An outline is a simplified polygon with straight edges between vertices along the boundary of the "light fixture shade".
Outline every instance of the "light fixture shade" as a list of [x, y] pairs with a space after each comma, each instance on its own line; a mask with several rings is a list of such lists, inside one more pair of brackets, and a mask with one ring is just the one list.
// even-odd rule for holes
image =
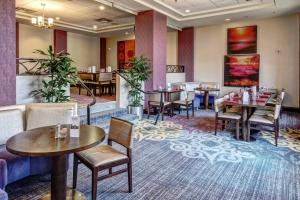
[[31, 19], [31, 23], [35, 25], [37, 24], [37, 18], [33, 17]]
[[48, 26], [53, 26], [54, 23], [54, 19], [52, 18], [48, 18]]
[[44, 18], [42, 16], [38, 16], [37, 19], [38, 26], [44, 26]]

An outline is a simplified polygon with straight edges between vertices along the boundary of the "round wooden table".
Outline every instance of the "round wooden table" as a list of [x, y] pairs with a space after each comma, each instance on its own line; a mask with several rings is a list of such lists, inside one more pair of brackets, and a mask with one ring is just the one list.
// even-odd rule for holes
[[20, 133], [10, 138], [6, 143], [6, 147], [9, 152], [22, 156], [51, 156], [52, 160], [51, 183], [51, 193], [42, 198], [43, 199], [59, 200], [74, 199], [85, 199], [83, 194], [74, 190], [67, 190], [67, 164], [68, 160], [67, 154], [85, 150], [94, 146], [102, 142], [105, 138], [105, 134], [104, 130], [98, 127], [87, 125], [80, 125], [80, 138], [74, 138], [69, 136], [70, 125], [61, 125], [68, 128], [68, 137], [61, 139], [55, 139], [55, 126], [51, 126], [34, 129]]
[[195, 88], [195, 90], [199, 91], [203, 91], [204, 93], [204, 103], [205, 109], [208, 109], [209, 93], [210, 92], [215, 92], [220, 91], [220, 89], [214, 88]]

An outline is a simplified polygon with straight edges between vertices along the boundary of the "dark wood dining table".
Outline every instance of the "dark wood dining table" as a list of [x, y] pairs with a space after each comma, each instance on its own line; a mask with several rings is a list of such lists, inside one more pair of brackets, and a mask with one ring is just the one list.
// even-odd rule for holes
[[97, 76], [100, 72], [99, 71], [93, 72], [79, 71], [78, 74], [81, 75], [91, 75], [92, 77], [92, 81], [94, 82], [98, 82], [97, 77]]
[[160, 96], [160, 108], [158, 113], [156, 117], [155, 124], [156, 125], [158, 121], [160, 116], [164, 114], [163, 111], [163, 104], [164, 94], [165, 96], [167, 100], [167, 101], [171, 101], [171, 95], [175, 93], [179, 93], [185, 90], [181, 89], [162, 89], [160, 90], [156, 90], [148, 91], [145, 93], [150, 94], [158, 94], [159, 92]]
[[83, 194], [75, 190], [67, 189], [66, 182], [67, 184], [67, 178], [68, 154], [84, 150], [95, 146], [103, 141], [105, 137], [105, 133], [103, 129], [98, 127], [87, 125], [80, 125], [80, 137], [75, 138], [70, 136], [70, 125], [62, 125], [62, 127], [66, 127], [68, 131], [66, 138], [55, 139], [55, 126], [50, 126], [33, 129], [18, 134], [12, 137], [7, 141], [6, 146], [7, 150], [11, 153], [22, 156], [50, 156], [52, 160], [51, 183], [51, 193], [42, 198], [43, 199], [59, 200], [74, 199], [85, 199]]
[[250, 97], [249, 100], [249, 101], [244, 102], [242, 99], [242, 97], [234, 97], [231, 99], [225, 100], [224, 103], [225, 106], [240, 106], [242, 109], [242, 129], [243, 139], [246, 140], [247, 131], [247, 121], [250, 114], [250, 109], [257, 108], [273, 108], [272, 103], [275, 98], [276, 95], [272, 94], [266, 96], [268, 96], [269, 97], [263, 96], [265, 97], [258, 97], [254, 98]]
[[208, 88], [198, 87], [200, 88], [195, 88], [196, 91], [199, 91], [204, 92], [204, 105], [205, 109], [208, 109], [209, 96], [209, 92], [217, 92], [221, 90], [217, 88]]

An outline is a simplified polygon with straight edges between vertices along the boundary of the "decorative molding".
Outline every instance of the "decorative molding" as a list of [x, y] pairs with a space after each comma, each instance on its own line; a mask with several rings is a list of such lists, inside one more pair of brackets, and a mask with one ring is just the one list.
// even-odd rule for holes
[[207, 11], [194, 12], [186, 14], [179, 11], [168, 5], [163, 2], [156, 0], [153, 1], [165, 8], [168, 10], [164, 10], [155, 5], [152, 4], [154, 3], [147, 2], [144, 0], [133, 0], [149, 8], [157, 11], [165, 15], [178, 21], [183, 21], [192, 20], [210, 17], [229, 14], [242, 12], [256, 10], [268, 7], [274, 6], [274, 3], [258, 3], [260, 2], [254, 3], [250, 3], [239, 5], [233, 6], [229, 6], [221, 8], [212, 9]]

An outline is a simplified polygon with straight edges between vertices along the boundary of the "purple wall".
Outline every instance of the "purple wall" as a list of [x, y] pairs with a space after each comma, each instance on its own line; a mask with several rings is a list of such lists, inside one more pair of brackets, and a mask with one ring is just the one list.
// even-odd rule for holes
[[194, 81], [194, 28], [192, 27], [190, 28], [184, 28], [182, 31], [178, 31], [178, 63], [179, 65], [183, 65], [185, 66], [186, 80], [187, 82], [191, 82]]
[[145, 90], [151, 90], [156, 89], [160, 86], [165, 87], [166, 85], [166, 45], [167, 23], [167, 17], [155, 11], [148, 11], [142, 12], [137, 15], [135, 19], [135, 40], [136, 54], [137, 56], [141, 55], [145, 56], [151, 60], [152, 68], [153, 75], [151, 80], [150, 80], [145, 83]]
[[12, 105], [16, 103], [16, 29], [15, 6], [15, 0], [0, 0], [0, 106], [8, 105]]

